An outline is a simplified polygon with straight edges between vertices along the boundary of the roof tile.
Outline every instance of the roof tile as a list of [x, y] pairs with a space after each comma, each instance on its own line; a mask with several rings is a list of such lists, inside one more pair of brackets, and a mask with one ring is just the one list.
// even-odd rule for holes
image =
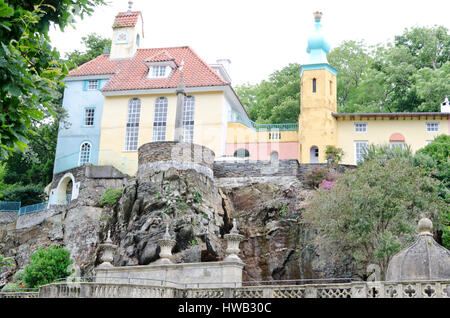
[[164, 88], [176, 88], [180, 80], [180, 73], [179, 69], [174, 69], [168, 78], [147, 78], [149, 67], [144, 63], [150, 59], [155, 59], [172, 57], [177, 66], [184, 60], [183, 75], [183, 82], [186, 87], [220, 86], [229, 84], [223, 79], [189, 47], [174, 47], [170, 48], [138, 49], [136, 55], [131, 59], [125, 59], [109, 60], [109, 54], [103, 54], [71, 71], [68, 75], [72, 77], [112, 74], [111, 77], [101, 91], [109, 91], [132, 90]]

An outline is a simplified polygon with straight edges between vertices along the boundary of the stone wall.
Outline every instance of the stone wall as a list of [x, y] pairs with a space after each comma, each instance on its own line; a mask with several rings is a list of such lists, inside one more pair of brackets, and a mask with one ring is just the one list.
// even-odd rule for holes
[[18, 212], [17, 211], [14, 211], [10, 212], [0, 212], [0, 225], [2, 224], [6, 224], [15, 222], [17, 220], [18, 216]]
[[138, 174], [142, 174], [148, 171], [158, 172], [159, 171], [165, 171], [170, 168], [174, 168], [180, 170], [187, 170], [192, 169], [213, 179], [213, 164], [215, 155], [213, 151], [201, 145], [181, 142], [152, 142], [143, 145], [138, 149], [139, 167]]
[[95, 282], [101, 283], [116, 284], [133, 283], [143, 285], [154, 285], [163, 283], [164, 286], [175, 287], [201, 287], [206, 288], [229, 287], [240, 287], [242, 282], [242, 275], [243, 263], [227, 261], [228, 262], [212, 262], [192, 263], [170, 264], [152, 264], [144, 266], [129, 266], [105, 268], [97, 268]]
[[215, 178], [234, 178], [251, 177], [296, 176], [298, 172], [299, 165], [297, 160], [281, 160], [273, 162], [267, 161], [240, 161], [236, 162], [224, 161], [215, 161], [213, 169]]

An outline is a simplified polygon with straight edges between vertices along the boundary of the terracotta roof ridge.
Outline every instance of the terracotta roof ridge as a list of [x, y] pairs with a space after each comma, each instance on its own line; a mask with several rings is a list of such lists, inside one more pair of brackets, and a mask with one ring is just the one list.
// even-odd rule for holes
[[187, 46], [188, 49], [198, 58], [200, 62], [204, 64], [206, 67], [217, 79], [225, 84], [230, 85], [231, 87], [230, 83], [226, 82], [222, 77], [213, 70], [211, 66], [202, 59], [190, 46]]

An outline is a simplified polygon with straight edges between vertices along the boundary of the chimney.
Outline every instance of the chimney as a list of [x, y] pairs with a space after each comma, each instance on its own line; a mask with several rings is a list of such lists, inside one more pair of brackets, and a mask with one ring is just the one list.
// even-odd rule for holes
[[218, 64], [222, 65], [227, 73], [227, 74], [231, 79], [230, 67], [231, 61], [228, 59], [219, 59], [215, 62]]
[[441, 112], [444, 113], [450, 113], [450, 104], [448, 98], [448, 96], [446, 96], [444, 102], [441, 103]]

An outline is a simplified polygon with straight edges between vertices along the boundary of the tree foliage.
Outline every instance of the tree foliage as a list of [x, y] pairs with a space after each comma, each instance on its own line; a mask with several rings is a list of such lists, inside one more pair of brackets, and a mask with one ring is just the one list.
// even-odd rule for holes
[[[432, 27], [415, 27], [407, 29], [392, 42], [370, 46], [366, 45], [364, 41], [345, 41], [328, 53], [329, 64], [338, 70], [337, 94], [338, 112], [436, 112], [450, 89], [450, 36], [447, 29], [441, 25]], [[236, 92], [245, 106], [252, 120], [263, 123], [297, 122], [299, 113], [300, 78], [298, 71], [301, 65], [291, 64], [280, 71], [275, 72], [267, 79], [256, 85], [246, 84], [237, 87]]]
[[332, 188], [328, 190], [319, 188], [313, 195], [310, 202], [303, 215], [318, 231], [318, 243], [332, 250], [335, 257], [340, 260], [349, 258], [354, 260], [360, 271], [364, 272], [369, 263], [376, 263], [380, 265], [383, 277], [386, 273], [388, 262], [394, 254], [414, 240], [417, 223], [422, 216], [430, 217], [436, 222], [439, 218], [448, 208], [446, 204], [438, 198], [439, 186], [437, 180], [429, 177], [418, 167], [413, 166], [408, 159], [400, 157], [386, 159], [383, 156], [382, 160], [376, 159], [366, 161], [359, 165], [357, 169], [348, 171], [338, 177]]
[[50, 44], [48, 32], [51, 23], [59, 26], [62, 31], [67, 25], [72, 23], [75, 16], [83, 16], [92, 12], [95, 5], [104, 4], [104, 0], [33, 0], [29, 1], [13, 0], [0, 0], [0, 121], [0, 156], [4, 157], [17, 149], [24, 151], [27, 147], [27, 138], [34, 133], [31, 128], [33, 121], [40, 121], [44, 115], [44, 110], [54, 113], [51, 105], [52, 95], [49, 91], [56, 90], [58, 86], [68, 71], [66, 65], [59, 60], [59, 54]]
[[93, 59], [102, 54], [111, 47], [111, 39], [104, 38], [96, 33], [92, 33], [82, 38], [82, 43], [86, 48], [86, 52], [80, 52], [79, 50], [75, 50], [66, 54], [66, 59], [69, 65], [69, 69], [75, 68]]
[[40, 247], [31, 257], [30, 264], [24, 268], [23, 281], [27, 288], [35, 288], [52, 282], [57, 279], [68, 277], [71, 273], [68, 269], [73, 262], [70, 258], [70, 251], [64, 248], [55, 246], [51, 246], [46, 249]]

